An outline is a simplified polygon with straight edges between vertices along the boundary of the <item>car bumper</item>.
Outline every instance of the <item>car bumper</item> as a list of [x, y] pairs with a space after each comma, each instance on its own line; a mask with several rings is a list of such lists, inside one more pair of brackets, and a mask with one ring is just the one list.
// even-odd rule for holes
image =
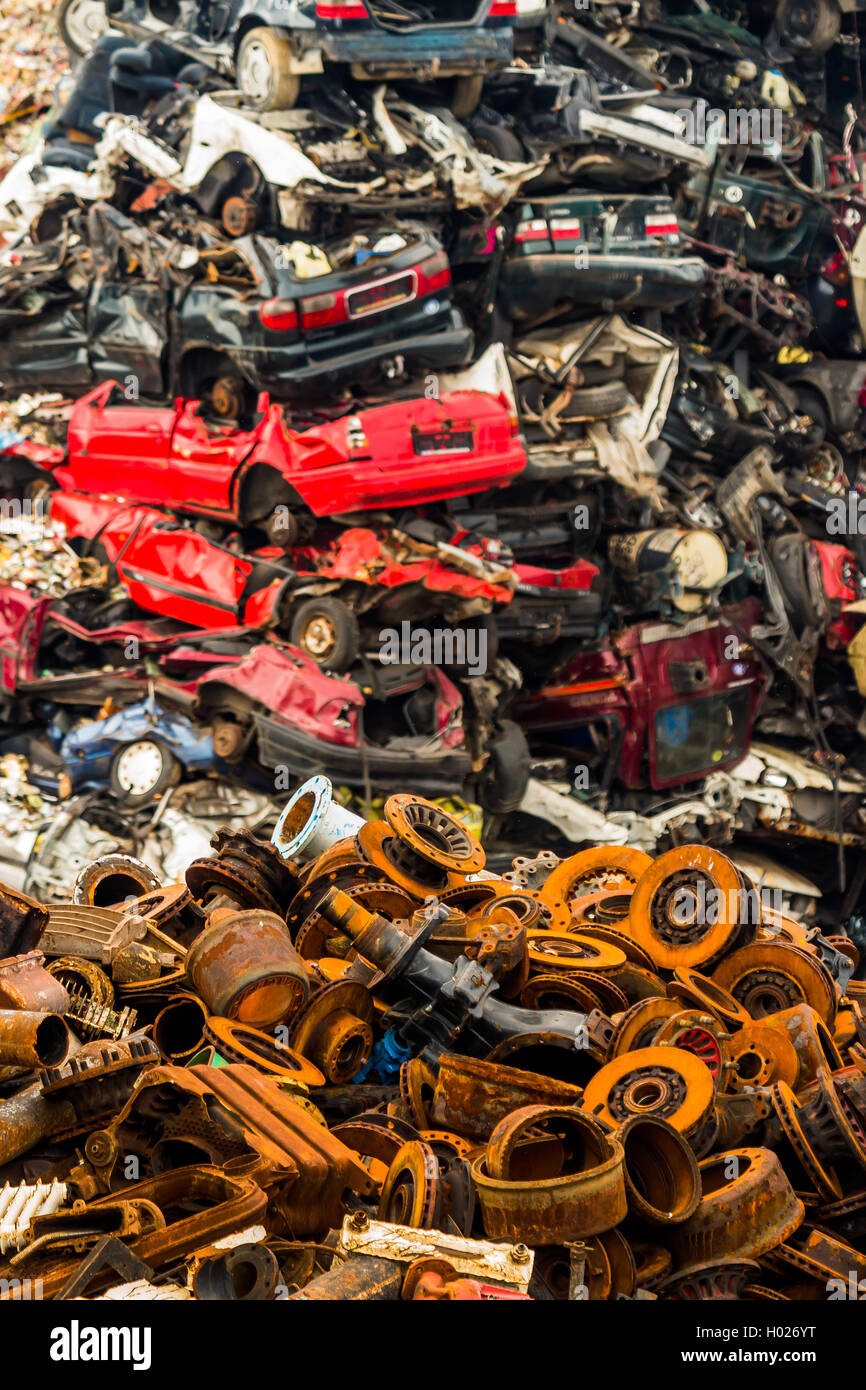
[[432, 78], [451, 75], [484, 73], [502, 68], [512, 62], [513, 42], [511, 29], [460, 28], [456, 29], [436, 28], [417, 33], [393, 34], [381, 29], [356, 33], [315, 33], [305, 37], [307, 45], [321, 49], [322, 55], [330, 61], [352, 64], [355, 76], [383, 77], [393, 73]]
[[563, 254], [551, 253], [509, 258], [503, 267], [499, 292], [504, 310], [516, 320], [535, 318], [561, 300], [596, 305], [603, 299], [629, 300], [629, 307], [672, 308], [684, 302], [699, 290], [706, 278], [706, 265], [700, 258], [667, 258], [648, 256], [589, 255], [578, 263], [574, 253]]
[[392, 791], [414, 789], [416, 793], [441, 792], [444, 787], [458, 787], [471, 771], [472, 759], [465, 751], [446, 749], [427, 755], [417, 749], [396, 752], [367, 746], [364, 758], [359, 748], [328, 743], [305, 734], [264, 714], [255, 714], [253, 718], [258, 737], [259, 761], [265, 768], [288, 764], [294, 775], [301, 779], [324, 772], [333, 779], [354, 786], [364, 786], [366, 772], [372, 786]]

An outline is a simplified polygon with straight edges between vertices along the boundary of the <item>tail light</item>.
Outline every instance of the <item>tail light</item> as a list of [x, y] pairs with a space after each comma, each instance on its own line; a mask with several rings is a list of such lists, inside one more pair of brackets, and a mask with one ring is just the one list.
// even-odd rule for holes
[[581, 224], [578, 218], [551, 218], [549, 224], [551, 236], [554, 242], [558, 240], [577, 240], [581, 238]]
[[417, 294], [425, 295], [446, 289], [450, 286], [451, 278], [450, 263], [445, 252], [441, 251], [423, 261], [416, 269], [417, 279]]
[[297, 330], [299, 322], [297, 308], [293, 301], [274, 298], [261, 304], [259, 308], [259, 316], [264, 327], [270, 331], [285, 332]]
[[370, 15], [363, 0], [343, 0], [337, 3], [331, 3], [327, 0], [317, 0], [316, 7], [316, 17], [323, 21], [370, 21]]
[[340, 291], [304, 297], [300, 302], [302, 322], [305, 329], [315, 329], [334, 325], [348, 321], [348, 313], [345, 301], [345, 292]]
[[518, 7], [517, 0], [492, 0], [487, 18], [497, 20], [512, 19], [516, 19], [518, 15]]
[[678, 219], [672, 214], [663, 213], [645, 217], [645, 236], [679, 236], [679, 231]]
[[547, 239], [549, 235], [549, 228], [545, 219], [532, 219], [518, 223], [515, 231], [515, 242], [527, 242]]
[[847, 284], [849, 279], [849, 268], [847, 256], [839, 249], [835, 254], [821, 269], [820, 273], [822, 277], [831, 284], [837, 287], [841, 287]]

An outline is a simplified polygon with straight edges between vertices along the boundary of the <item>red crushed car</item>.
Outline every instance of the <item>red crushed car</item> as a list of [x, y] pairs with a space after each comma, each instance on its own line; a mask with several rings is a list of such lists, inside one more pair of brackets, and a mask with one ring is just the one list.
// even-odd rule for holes
[[259, 525], [277, 544], [292, 545], [303, 535], [303, 518], [336, 516], [366, 510], [425, 503], [507, 485], [523, 471], [527, 456], [507, 397], [480, 391], [460, 391], [377, 406], [299, 432], [288, 427], [282, 408], [261, 395], [255, 424], [243, 430], [203, 418], [200, 401], [179, 399], [173, 409], [130, 405], [115, 382], [106, 382], [77, 401], [71, 413], [66, 449], [35, 446], [28, 441], [11, 442], [1, 453], [5, 466], [0, 472], [7, 485], [51, 475], [55, 487], [122, 498], [243, 525]]
[[424, 542], [392, 529], [351, 528], [336, 533], [329, 545], [299, 547], [287, 552], [271, 548], [247, 554], [213, 540], [156, 508], [60, 491], [51, 498], [51, 521], [63, 524], [71, 540], [100, 545], [129, 598], [141, 608], [187, 624], [209, 629], [274, 627], [287, 631], [292, 642], [328, 670], [346, 671], [358, 657], [362, 641], [361, 623], [422, 622], [427, 616], [453, 624], [481, 617], [510, 601], [515, 581], [510, 567], [455, 546]]

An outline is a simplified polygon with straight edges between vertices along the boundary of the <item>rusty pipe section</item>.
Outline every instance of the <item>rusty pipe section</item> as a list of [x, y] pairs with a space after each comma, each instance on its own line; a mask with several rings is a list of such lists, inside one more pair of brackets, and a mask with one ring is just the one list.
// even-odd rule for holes
[[10, 1065], [32, 1069], [58, 1066], [67, 1059], [70, 1042], [70, 1034], [64, 1019], [56, 1014], [19, 1010], [2, 1009], [0, 1013], [0, 1065]]

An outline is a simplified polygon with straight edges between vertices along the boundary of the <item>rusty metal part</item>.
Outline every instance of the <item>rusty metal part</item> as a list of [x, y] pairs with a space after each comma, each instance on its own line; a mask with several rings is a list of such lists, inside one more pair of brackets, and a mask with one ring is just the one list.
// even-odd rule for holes
[[443, 1188], [438, 1160], [432, 1148], [421, 1139], [408, 1141], [400, 1148], [391, 1165], [382, 1187], [377, 1214], [379, 1219], [415, 1228], [436, 1229], [441, 1226], [443, 1207]]
[[48, 921], [48, 911], [35, 900], [0, 883], [0, 956], [5, 958], [26, 953], [38, 945]]
[[772, 1019], [779, 1016], [771, 1015], [761, 1023], [751, 1022], [738, 1030], [729, 1043], [731, 1066], [728, 1082], [732, 1090], [739, 1091], [758, 1086], [763, 1088], [781, 1080], [792, 1086], [796, 1086], [799, 1074], [799, 1062], [796, 1050], [787, 1033], [782, 1028], [770, 1026]]
[[632, 1242], [632, 1249], [636, 1266], [636, 1284], [638, 1288], [653, 1289], [657, 1288], [671, 1272], [673, 1260], [670, 1252], [663, 1247], [642, 1242]]
[[667, 1120], [688, 1139], [694, 1139], [713, 1119], [715, 1089], [711, 1073], [700, 1059], [675, 1047], [649, 1047], [618, 1056], [606, 1063], [586, 1085], [582, 1102], [583, 1108], [614, 1127], [634, 1115], [653, 1116]]
[[[605, 928], [616, 931], [617, 924], [627, 924], [631, 892], [614, 889], [601, 889], [577, 898], [572, 904], [569, 928], [582, 932], [585, 926]], [[635, 946], [636, 955], [646, 955]]]
[[220, 910], [211, 915], [207, 928], [195, 939], [186, 959], [186, 969], [189, 980], [213, 1013], [262, 1027], [271, 1027], [293, 1017], [309, 996], [309, 981], [302, 962], [294, 948], [284, 921], [275, 914], [259, 910], [237, 912]]
[[672, 1225], [687, 1220], [695, 1211], [701, 1196], [701, 1184], [697, 1163], [691, 1147], [679, 1132], [665, 1120], [635, 1115], [623, 1123], [615, 1132], [623, 1147], [626, 1190], [630, 1212], [652, 1225]]
[[800, 1110], [798, 1116], [801, 1127], [812, 1150], [819, 1155], [823, 1162], [838, 1160], [852, 1161], [862, 1168], [866, 1166], [866, 1133], [857, 1107], [851, 1104], [849, 1097], [841, 1086], [837, 1087], [834, 1076], [824, 1067], [818, 1069], [817, 1079], [799, 1092]]
[[137, 1018], [136, 1011], [130, 1007], [114, 1010], [114, 987], [105, 972], [92, 961], [75, 957], [60, 957], [50, 962], [47, 969], [66, 989], [68, 997], [67, 1016], [74, 1019], [78, 1028], [95, 1037], [102, 1036], [118, 1039], [126, 1036], [134, 1030]]
[[814, 1008], [826, 1025], [831, 1028], [837, 1007], [837, 996], [833, 981], [818, 959], [787, 943], [779, 942], [761, 942], [732, 951], [716, 969], [713, 976], [714, 981], [729, 991], [754, 1019], [761, 1019], [804, 1002]]
[[[616, 1139], [607, 1136], [591, 1117], [571, 1108], [527, 1106], [502, 1120], [491, 1136], [486, 1153], [473, 1161], [472, 1175], [480, 1202], [485, 1233], [494, 1238], [516, 1239], [531, 1245], [559, 1244], [609, 1230], [621, 1221], [627, 1212], [622, 1147]], [[494, 1176], [488, 1167], [492, 1162], [500, 1176]]]
[[610, 1021], [602, 1014], [593, 1013], [588, 1015], [576, 1015], [584, 1020], [574, 1032], [561, 1034], [542, 1029], [507, 1037], [488, 1053], [486, 1061], [502, 1062], [523, 1071], [536, 1071], [540, 1074], [558, 1076], [578, 1086], [585, 1084], [605, 1055], [610, 1033]]
[[520, 1002], [525, 1008], [556, 1009], [577, 1008], [584, 1011], [601, 1010], [602, 1002], [584, 981], [575, 978], [576, 972], [561, 972], [557, 974], [536, 974], [525, 983], [520, 994]]
[[513, 1244], [494, 1243], [441, 1231], [434, 1231], [384, 1222], [368, 1217], [364, 1211], [356, 1211], [344, 1217], [338, 1247], [340, 1252], [354, 1259], [363, 1252], [399, 1263], [401, 1274], [416, 1261], [431, 1256], [443, 1258], [460, 1273], [525, 1292], [528, 1287], [535, 1261], [533, 1252], [521, 1243]]
[[829, 1280], [842, 1281], [847, 1297], [852, 1284], [859, 1298], [858, 1282], [866, 1278], [866, 1255], [826, 1230], [808, 1227], [803, 1227], [764, 1258], [768, 1267], [781, 1273], [789, 1273], [791, 1268], [821, 1283], [822, 1289], [816, 1296], [826, 1296]]
[[[132, 1241], [128, 1251], [155, 1270], [173, 1265], [196, 1251], [261, 1220], [267, 1207], [267, 1196], [252, 1179], [226, 1174], [215, 1167], [202, 1165], [184, 1168], [125, 1185], [124, 1194], [129, 1201], [146, 1202], [178, 1218]], [[78, 1260], [71, 1260], [42, 1270], [38, 1264], [28, 1274], [42, 1279], [44, 1298], [55, 1298], [78, 1268]], [[106, 1268], [90, 1284], [94, 1291], [116, 1281], [114, 1272]], [[104, 1205], [116, 1205], [116, 1197], [98, 1198], [84, 1207], [84, 1213], [99, 1212]]]
[[773, 1109], [793, 1154], [806, 1177], [820, 1197], [827, 1201], [841, 1200], [843, 1194], [841, 1183], [833, 1167], [814, 1151], [802, 1126], [800, 1114], [802, 1106], [790, 1087], [782, 1081], [772, 1085], [769, 1089]]
[[28, 1266], [36, 1255], [51, 1251], [53, 1257], [64, 1251], [82, 1254], [106, 1236], [126, 1239], [164, 1228], [166, 1219], [153, 1202], [140, 1199], [107, 1201], [96, 1208], [79, 1199], [73, 1202], [71, 1209], [35, 1216], [31, 1223], [29, 1243], [10, 1260], [10, 1265], [17, 1267]]
[[[340, 933], [335, 933], [333, 926], [313, 907], [296, 932], [295, 947], [304, 960], [314, 960], [326, 955], [343, 955], [353, 947], [350, 938]], [[368, 884], [352, 884], [352, 898], [369, 911], [392, 920], [408, 918], [415, 908], [414, 900], [402, 890], [384, 881]], [[321, 899], [332, 884], [317, 880], [313, 887], [302, 890], [292, 903], [291, 920], [297, 922], [305, 900]]]
[[414, 1058], [400, 1065], [399, 1082], [401, 1099], [412, 1123], [420, 1130], [429, 1126], [429, 1114], [436, 1086], [436, 1074], [432, 1068], [420, 1058]]
[[162, 973], [163, 964], [173, 964], [174, 957], [141, 942], [134, 942], [117, 953], [111, 965], [112, 979], [114, 983], [131, 986], [136, 984], [159, 979]]
[[614, 1025], [607, 1051], [607, 1061], [651, 1045], [664, 1023], [681, 1011], [679, 1003], [663, 997], [651, 997], [637, 1002], [614, 1018]]
[[[721, 1149], [731, 1149], [741, 1146], [746, 1139], [757, 1131], [764, 1133], [764, 1124], [773, 1114], [769, 1088], [752, 1088], [733, 1094], [716, 1094], [716, 1120], [717, 1126], [715, 1146]], [[705, 1157], [706, 1149], [697, 1156]]]
[[8, 1065], [30, 1069], [58, 1066], [67, 1059], [70, 1045], [70, 1035], [63, 1016], [51, 1013], [0, 1009], [0, 1065]]
[[668, 996], [711, 1013], [732, 1030], [752, 1021], [746, 1008], [715, 980], [691, 969], [681, 967], [676, 969], [667, 989]]
[[710, 1071], [717, 1089], [723, 1089], [726, 1084], [730, 1065], [730, 1057], [728, 1046], [730, 1036], [716, 1018], [696, 1009], [679, 1012], [663, 1023], [653, 1041], [653, 1046], [674, 1046], [685, 1050], [700, 1058]]
[[343, 979], [325, 987], [316, 993], [293, 1021], [290, 1034], [291, 1047], [311, 1060], [333, 1084], [341, 1084], [351, 1079], [368, 1059], [373, 1043], [372, 1023], [374, 1016], [373, 998], [363, 984], [349, 979]]
[[618, 969], [624, 965], [626, 960], [625, 953], [617, 947], [574, 933], [559, 933], [543, 930], [534, 930], [526, 933], [530, 966], [540, 973], [576, 970], [587, 970], [599, 974]]
[[412, 1125], [396, 1116], [373, 1113], [365, 1113], [353, 1119], [341, 1122], [332, 1128], [331, 1133], [343, 1143], [362, 1157], [371, 1160], [370, 1175], [381, 1185], [398, 1152], [408, 1142], [422, 1137]]
[[585, 938], [599, 941], [618, 948], [625, 954], [627, 964], [638, 966], [642, 969], [652, 971], [653, 963], [648, 953], [641, 948], [626, 932], [610, 925], [584, 920], [579, 917], [574, 917], [567, 931], [576, 932]]
[[691, 1264], [679, 1270], [656, 1286], [660, 1299], [693, 1302], [738, 1301], [743, 1298], [748, 1282], [760, 1273], [760, 1266], [756, 1261], [736, 1258], [728, 1258]]
[[842, 1057], [827, 1026], [819, 1013], [809, 1005], [801, 1003], [787, 1009], [766, 1015], [760, 1020], [763, 1025], [785, 1034], [793, 1047], [797, 1057], [798, 1069], [796, 1079], [788, 1083], [795, 1089], [815, 1079], [819, 1067], [826, 1066], [832, 1073], [843, 1066]]
[[805, 1212], [804, 1205], [796, 1195], [777, 1156], [767, 1148], [741, 1148], [715, 1155], [699, 1164], [702, 1192], [700, 1204], [692, 1217], [671, 1232], [671, 1249], [680, 1263], [688, 1265], [726, 1258], [754, 1259], [764, 1255], [789, 1237], [801, 1225]]
[[610, 1270], [611, 1280], [609, 1299], [631, 1298], [635, 1291], [637, 1280], [637, 1271], [636, 1262], [631, 1245], [620, 1228], [616, 1227], [609, 1230], [587, 1238], [587, 1245], [591, 1253], [596, 1250], [604, 1257]]
[[547, 876], [539, 892], [540, 898], [553, 910], [565, 908], [566, 922], [570, 916], [570, 910], [576, 900], [601, 889], [622, 888], [629, 890], [653, 862], [650, 856], [639, 850], [626, 847], [601, 846], [582, 851], [558, 863]]
[[154, 1066], [141, 1079], [135, 1093], [110, 1126], [90, 1136], [84, 1152], [103, 1185], [117, 1187], [124, 1179], [117, 1170], [121, 1156], [137, 1153], [143, 1170], [158, 1173], [198, 1160], [226, 1164], [237, 1158], [230, 1171], [244, 1173], [269, 1188], [276, 1227], [302, 1237], [339, 1223], [343, 1193], [348, 1187], [363, 1196], [376, 1191], [376, 1185], [355, 1155], [282, 1088], [277, 1078], [265, 1077], [248, 1065], [230, 1064], [219, 1068]]
[[[402, 846], [397, 859], [389, 860], [399, 868], [406, 852], [425, 862], [445, 871], [466, 874], [479, 872], [484, 867], [485, 854], [480, 844], [459, 820], [424, 798], [398, 793], [387, 798], [384, 808], [384, 817]], [[386, 847], [386, 853], [389, 857], [395, 853], [394, 846]]]
[[717, 850], [700, 845], [687, 845], [660, 855], [639, 878], [631, 898], [629, 917], [631, 934], [652, 958], [657, 968], [698, 967], [713, 964], [730, 951], [753, 940], [760, 920], [760, 905], [756, 890], [733, 862]]
[[191, 1273], [192, 1287], [198, 1301], [273, 1301], [280, 1278], [280, 1268], [274, 1253], [264, 1244], [244, 1243], [221, 1252], [214, 1252], [208, 1256], [197, 1255], [194, 1261]]
[[61, 982], [44, 967], [45, 956], [41, 950], [35, 950], [0, 961], [0, 1008], [27, 1009], [39, 1012], [65, 1013], [69, 1006], [69, 995]]
[[[598, 997], [603, 1012], [609, 1015], [625, 1010], [629, 1007], [629, 998], [609, 974], [600, 974], [594, 971], [584, 970], [568, 971], [568, 977], [589, 990]], [[563, 979], [567, 972], [561, 972]]]
[[480, 1140], [486, 1140], [500, 1121], [516, 1109], [532, 1104], [561, 1105], [578, 1104], [582, 1094], [579, 1088], [562, 1081], [510, 1067], [452, 1054], [443, 1054], [440, 1060], [430, 1117], [438, 1124], [456, 1130], [459, 1134]]
[[312, 1062], [279, 1038], [247, 1024], [215, 1015], [205, 1018], [202, 1029], [204, 1039], [215, 1047], [217, 1051], [226, 1061], [249, 1064], [279, 1079], [285, 1084], [290, 1083], [302, 1087], [325, 1085], [325, 1076]]
[[147, 931], [135, 917], [125, 915], [117, 908], [79, 904], [62, 904], [49, 908], [47, 927], [41, 938], [40, 949], [48, 956], [69, 956], [102, 964], [110, 964], [117, 952], [134, 941], [143, 939]]
[[665, 981], [653, 971], [628, 963], [623, 967], [611, 974], [611, 982], [621, 989], [627, 998], [629, 1005], [648, 998], [664, 997], [666, 990]]
[[286, 862], [272, 845], [259, 839], [246, 829], [231, 831], [221, 828], [210, 842], [216, 851], [215, 856], [194, 860], [185, 873], [186, 884], [193, 896], [202, 903], [218, 905], [221, 899], [228, 905], [280, 915], [281, 911], [291, 900], [298, 888], [298, 878], [294, 866]]
[[130, 904], [130, 909], [136, 917], [144, 919], [150, 929], [164, 925], [174, 919], [192, 900], [192, 895], [184, 883], [173, 883], [158, 887], [136, 899], [134, 903]]
[[141, 1069], [158, 1059], [158, 1051], [148, 1038], [125, 1042], [91, 1044], [92, 1051], [82, 1050], [67, 1062], [41, 1072], [39, 1085], [0, 1102], [0, 1164], [4, 1164], [26, 1152], [43, 1138], [62, 1140], [85, 1133], [114, 1116], [129, 1095]]
[[161, 887], [161, 881], [158, 875], [140, 860], [124, 854], [112, 854], [103, 856], [85, 865], [78, 873], [72, 891], [72, 902], [77, 905], [110, 908], [125, 904]]
[[208, 1008], [198, 996], [190, 993], [180, 993], [172, 996], [154, 1020], [152, 1036], [163, 1057], [169, 1061], [180, 1061], [192, 1056], [204, 1043], [204, 1025], [208, 1017]]

